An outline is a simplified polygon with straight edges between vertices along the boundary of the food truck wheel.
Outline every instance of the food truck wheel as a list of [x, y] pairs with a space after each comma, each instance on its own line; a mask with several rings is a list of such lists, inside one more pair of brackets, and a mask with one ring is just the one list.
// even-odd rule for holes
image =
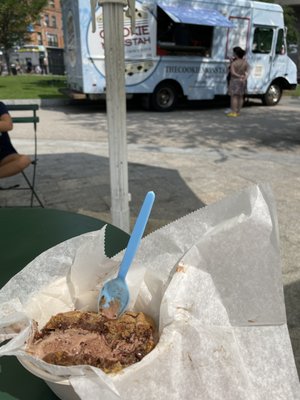
[[282, 88], [278, 85], [274, 83], [272, 83], [269, 87], [266, 93], [263, 95], [262, 100], [263, 104], [267, 105], [268, 106], [272, 106], [276, 105], [280, 101], [282, 94]]
[[152, 95], [151, 96], [151, 105], [154, 110], [159, 111], [170, 111], [174, 109], [177, 103], [178, 98], [178, 94], [177, 93], [176, 88], [173, 84], [166, 82], [161, 82], [155, 89]]

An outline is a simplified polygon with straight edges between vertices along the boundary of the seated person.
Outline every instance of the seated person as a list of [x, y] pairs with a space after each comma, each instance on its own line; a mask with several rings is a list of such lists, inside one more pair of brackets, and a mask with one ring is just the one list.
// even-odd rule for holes
[[11, 143], [9, 135], [7, 132], [13, 129], [13, 125], [12, 120], [7, 108], [3, 102], [0, 102], [0, 178], [4, 178], [18, 174], [31, 164], [31, 160], [28, 156], [19, 154], [17, 152]]

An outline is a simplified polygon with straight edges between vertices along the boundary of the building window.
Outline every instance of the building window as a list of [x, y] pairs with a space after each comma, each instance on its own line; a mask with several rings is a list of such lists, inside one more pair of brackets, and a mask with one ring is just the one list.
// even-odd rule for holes
[[49, 15], [45, 15], [44, 17], [45, 25], [49, 27]]
[[55, 1], [54, 0], [50, 0], [49, 3], [49, 7], [55, 8]]
[[51, 25], [54, 29], [55, 28], [57, 27], [57, 23], [56, 18], [57, 17], [53, 16], [51, 18]]
[[43, 45], [43, 43], [42, 34], [39, 32], [37, 32], [37, 37], [38, 45]]
[[54, 47], [58, 47], [58, 40], [57, 35], [53, 34], [48, 34], [48, 45]]

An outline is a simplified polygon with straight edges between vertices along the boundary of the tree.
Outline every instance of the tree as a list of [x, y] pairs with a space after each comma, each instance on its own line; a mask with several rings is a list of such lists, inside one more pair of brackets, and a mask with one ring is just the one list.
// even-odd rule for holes
[[298, 29], [297, 28], [297, 18], [296, 16], [293, 8], [289, 6], [283, 6], [284, 12], [284, 16], [285, 24], [287, 28], [287, 43], [290, 44], [294, 44], [298, 43], [300, 38]]
[[[282, 6], [284, 13], [284, 19], [285, 25], [287, 28], [287, 43], [291, 44], [295, 44], [299, 42], [300, 36], [299, 38], [299, 33], [297, 29], [297, 18], [294, 9], [290, 6], [283, 6], [282, 4]], [[274, 3], [274, 1], [272, 0], [258, 0], [258, 1], [270, 3]], [[280, 2], [276, 1], [277, 5]]]
[[10, 74], [9, 52], [14, 46], [22, 44], [30, 39], [30, 33], [28, 29], [30, 25], [36, 21], [43, 8], [47, 5], [48, 1], [46, 0], [0, 0], [0, 47], [3, 51], [8, 70]]

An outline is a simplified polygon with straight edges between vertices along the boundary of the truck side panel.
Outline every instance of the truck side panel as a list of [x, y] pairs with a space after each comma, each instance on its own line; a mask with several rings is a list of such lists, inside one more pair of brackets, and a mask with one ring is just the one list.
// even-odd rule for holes
[[68, 83], [69, 87], [76, 91], [87, 93], [98, 93], [100, 90], [100, 86], [96, 87], [94, 85], [99, 79], [99, 74], [94, 65], [89, 55], [86, 43], [86, 33], [91, 21], [90, 1], [68, 0], [64, 0], [62, 4], [64, 35], [66, 39], [65, 63], [67, 71]]

